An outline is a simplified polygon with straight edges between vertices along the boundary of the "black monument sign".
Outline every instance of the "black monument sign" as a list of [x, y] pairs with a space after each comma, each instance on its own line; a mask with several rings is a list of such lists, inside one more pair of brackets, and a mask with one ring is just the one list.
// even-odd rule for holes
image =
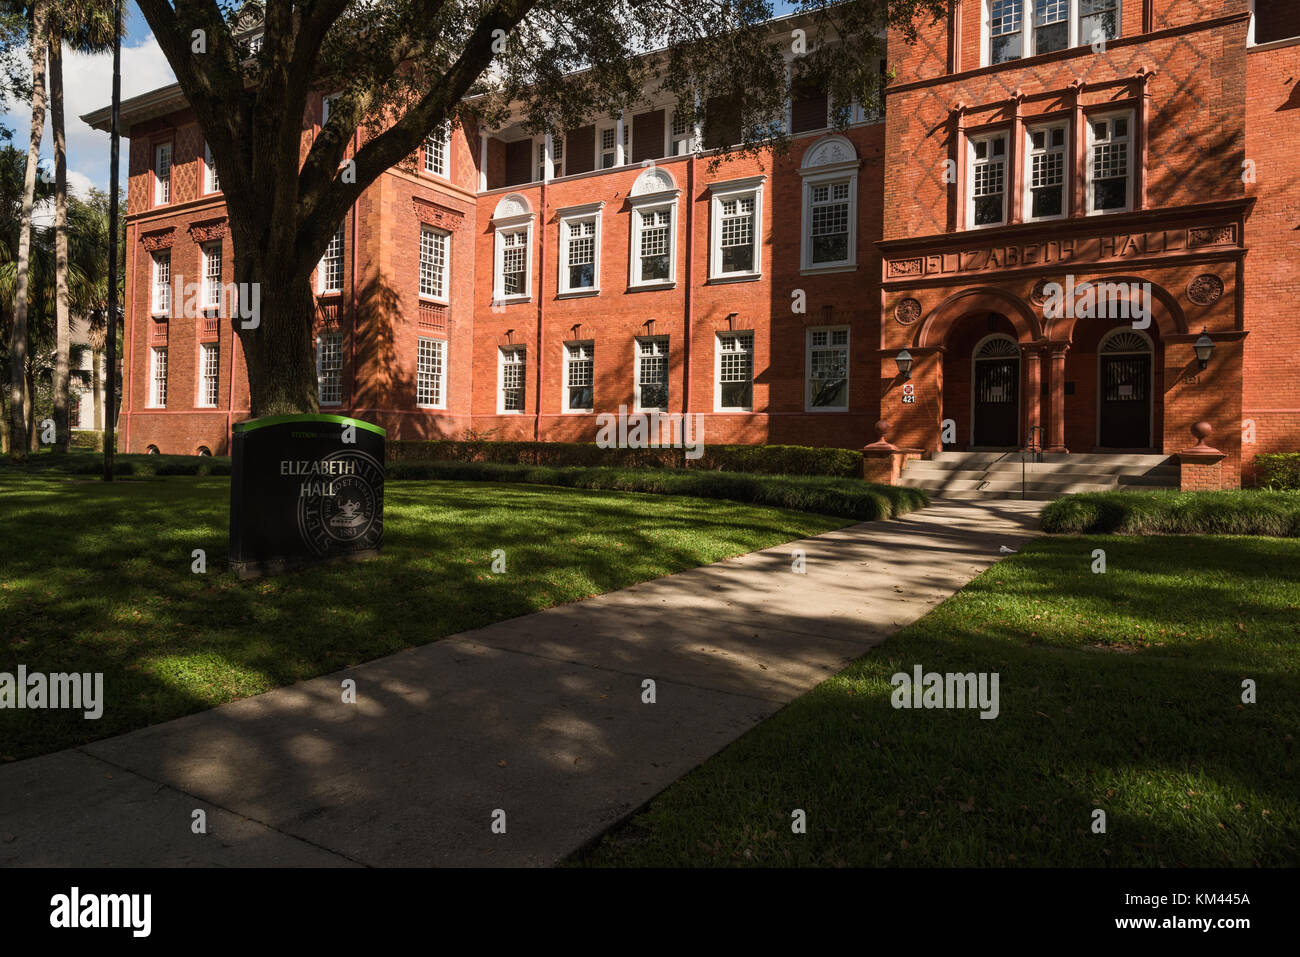
[[273, 574], [316, 562], [377, 556], [382, 543], [385, 430], [372, 424], [336, 415], [307, 414], [269, 417], [237, 423], [234, 427], [230, 522], [230, 565], [241, 579]]

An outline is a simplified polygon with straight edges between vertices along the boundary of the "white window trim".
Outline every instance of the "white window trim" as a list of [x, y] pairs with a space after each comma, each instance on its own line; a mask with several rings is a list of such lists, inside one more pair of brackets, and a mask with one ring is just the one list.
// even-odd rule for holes
[[[1012, 176], [1012, 138], [1010, 129], [1003, 128], [967, 137], [966, 193], [966, 230], [977, 230], [1001, 227], [1007, 225], [1010, 219]], [[1004, 140], [1003, 168], [1003, 215], [997, 223], [975, 224], [975, 213], [976, 205], [974, 167], [977, 161], [975, 151], [977, 143], [984, 142], [991, 143], [998, 139]]]
[[[1071, 123], [1067, 120], [1059, 120], [1046, 123], [1038, 123], [1026, 126], [1024, 139], [1025, 145], [1025, 153], [1022, 160], [1023, 178], [1023, 191], [1022, 202], [1023, 218], [1025, 222], [1045, 222], [1068, 218], [1070, 211], [1070, 198], [1072, 182], [1074, 176], [1071, 131]], [[1049, 132], [1055, 129], [1064, 129], [1064, 161], [1062, 191], [1062, 213], [1052, 216], [1035, 217], [1031, 215], [1033, 206], [1032, 159], [1034, 152], [1032, 141], [1032, 133], [1039, 131]]]
[[[709, 266], [708, 279], [712, 282], [746, 281], [761, 278], [764, 224], [763, 217], [763, 201], [765, 175], [711, 184]], [[722, 262], [721, 237], [722, 203], [728, 199], [754, 197], [754, 224], [753, 229], [754, 257], [753, 268], [747, 271], [723, 272], [721, 268]]]
[[[197, 391], [195, 405], [199, 408], [214, 408], [218, 406], [220, 395], [220, 360], [219, 343], [199, 343], [199, 352], [197, 368], [198, 372], [197, 378]], [[217, 395], [212, 402], [207, 402], [205, 394], [206, 377], [204, 367], [204, 356], [210, 350], [217, 350]]]
[[[150, 347], [149, 384], [149, 393], [148, 408], [166, 408], [166, 396], [162, 402], [158, 402], [158, 362], [159, 354], [167, 355], [167, 346]], [[167, 383], [168, 375], [164, 373], [163, 382]], [[164, 371], [169, 374], [169, 367]]]
[[[846, 162], [799, 170], [803, 181], [803, 191], [801, 213], [801, 274], [852, 271], [857, 270], [858, 172], [861, 164], [858, 159]], [[812, 257], [811, 211], [813, 187], [842, 180], [847, 178], [849, 183], [848, 259], [840, 262], [813, 264]]]
[[[629, 230], [629, 248], [628, 288], [633, 289], [668, 289], [675, 287], [677, 274], [676, 269], [678, 254], [678, 233], [680, 225], [678, 214], [678, 200], [680, 189], [675, 188], [636, 196], [629, 196], [628, 201], [632, 215]], [[669, 229], [669, 277], [665, 280], [639, 281], [640, 253], [641, 213], [668, 208], [671, 218]]]
[[340, 360], [342, 359], [342, 350], [343, 338], [341, 332], [331, 331], [323, 331], [316, 336], [316, 360], [317, 370], [318, 404], [323, 407], [338, 407], [343, 405], [342, 397], [343, 367], [342, 361], [340, 361], [340, 367], [338, 371], [340, 387], [340, 399], [328, 401], [319, 400], [324, 379], [323, 361], [323, 354], [321, 344], [325, 336], [339, 336]]
[[[170, 270], [171, 260], [170, 249], [151, 255], [151, 315], [158, 317], [169, 317], [171, 309], [171, 289]], [[168, 266], [168, 281], [164, 284], [159, 282], [160, 259], [166, 259]], [[164, 304], [159, 302], [159, 290], [166, 287], [168, 303]]]
[[634, 340], [633, 388], [633, 411], [639, 413], [657, 411], [668, 412], [668, 403], [662, 408], [657, 406], [649, 407], [641, 404], [641, 382], [640, 378], [641, 358], [640, 346], [643, 341], [662, 341], [665, 346], [663, 357], [665, 366], [665, 378], [668, 382], [668, 399], [671, 400], [671, 336], [667, 335], [637, 336]]
[[[448, 340], [430, 336], [417, 336], [416, 408], [442, 410], [447, 408], [447, 392]], [[433, 403], [422, 403], [418, 401], [419, 389], [419, 341], [427, 341], [441, 344], [440, 371], [436, 377], [438, 401]]]
[[[220, 275], [214, 280], [208, 276], [209, 264], [214, 257], [213, 252], [218, 263], [224, 268], [222, 244], [219, 239], [200, 245], [200, 266], [201, 270], [200, 301], [200, 309], [205, 312], [212, 309], [219, 309], [221, 304], [222, 281]], [[215, 304], [210, 301], [210, 294], [214, 281], [216, 286]]]
[[[804, 375], [805, 411], [809, 413], [841, 413], [849, 411], [849, 399], [851, 392], [851, 357], [852, 335], [850, 327], [846, 325], [822, 326], [807, 327], [805, 337], [805, 358]], [[812, 333], [817, 332], [829, 333], [844, 331], [848, 336], [848, 341], [844, 347], [846, 355], [846, 386], [845, 390], [846, 400], [844, 406], [813, 406], [812, 401]], [[835, 346], [827, 346], [828, 349], [839, 348]]]
[[[1089, 216], [1103, 216], [1132, 212], [1134, 208], [1135, 170], [1136, 157], [1135, 144], [1135, 112], [1131, 110], [1120, 110], [1112, 112], [1085, 114], [1084, 118], [1086, 141], [1084, 159], [1085, 213]], [[1128, 133], [1125, 139], [1128, 145], [1127, 154], [1126, 199], [1124, 207], [1115, 209], [1099, 210], [1094, 208], [1093, 123], [1104, 120], [1109, 122], [1121, 118], [1128, 121]]]
[[[153, 206], [169, 205], [172, 201], [172, 190], [175, 159], [173, 141], [169, 141], [156, 144], [154, 150], [153, 179]], [[165, 180], [158, 175], [163, 149], [167, 149], [168, 161], [168, 173]], [[162, 188], [165, 181], [167, 188], [167, 197], [162, 196]]]
[[[562, 208], [557, 211], [560, 222], [559, 245], [560, 253], [557, 257], [558, 264], [557, 269], [558, 295], [568, 297], [592, 296], [600, 294], [602, 257], [601, 252], [603, 230], [602, 226], [604, 201], [579, 206]], [[594, 218], [595, 225], [593, 270], [594, 285], [589, 288], [573, 288], [569, 287], [568, 244], [567, 231], [569, 222]]]
[[[757, 338], [753, 329], [748, 330], [718, 331], [714, 335], [715, 349], [715, 365], [713, 378], [714, 394], [714, 411], [721, 413], [753, 413], [754, 388], [756, 377], [756, 368], [755, 357]], [[750, 391], [751, 401], [749, 406], [740, 407], [722, 406], [721, 401], [722, 388], [721, 373], [721, 360], [723, 353], [721, 343], [723, 336], [744, 334], [750, 335]]]
[[[992, 33], [992, 0], [982, 0], [980, 66], [984, 67], [1022, 61], [1038, 55], [1033, 51], [1033, 20], [1034, 0], [1022, 0], [1021, 32], [1022, 56], [1016, 61], [1005, 61], [1001, 64], [993, 64], [991, 47]], [[1080, 0], [1070, 0], [1068, 49], [1091, 45], [1091, 38], [1080, 37]], [[1117, 35], [1111, 40], [1123, 38], [1123, 12], [1124, 0], [1116, 0]]]
[[[531, 276], [533, 261], [533, 212], [524, 215], [492, 220], [494, 233], [493, 302], [525, 302], [531, 299]], [[520, 294], [504, 295], [504, 284], [503, 263], [505, 246], [504, 241], [505, 234], [514, 232], [522, 230], [526, 233], [524, 289]]]
[[417, 252], [417, 286], [418, 300], [443, 304], [449, 304], [451, 272], [450, 268], [452, 251], [451, 232], [421, 223], [420, 232], [420, 241], [422, 246], [423, 235], [426, 231], [443, 237], [444, 245], [441, 273], [441, 285], [443, 292], [441, 296], [423, 293], [419, 288], [419, 270], [422, 265]]
[[[525, 346], [498, 346], [498, 375], [497, 398], [497, 415], [526, 415], [527, 403], [527, 350]], [[504, 406], [504, 373], [506, 365], [505, 357], [508, 352], [523, 353], [524, 381], [522, 408], [508, 411]]]
[[326, 256], [328, 252], [328, 245], [325, 253], [323, 253], [316, 270], [316, 292], [320, 295], [334, 295], [342, 292], [346, 269], [346, 229], [342, 223], [334, 235], [341, 235], [340, 248], [344, 267], [341, 269], [340, 284], [338, 288], [326, 288]]
[[429, 139], [436, 138], [434, 132], [426, 136], [423, 147], [425, 152], [420, 170], [426, 174], [444, 179], [450, 178], [452, 131], [450, 122], [448, 122], [442, 131], [440, 140], [443, 151], [442, 171], [428, 169], [428, 160], [429, 156], [428, 145]]
[[[562, 368], [561, 383], [562, 387], [561, 404], [562, 412], [566, 414], [592, 414], [595, 410], [595, 394], [594, 340], [570, 340], [562, 343]], [[585, 346], [591, 349], [592, 353], [591, 363], [592, 367], [592, 403], [590, 407], [574, 407], [570, 405], [569, 366], [571, 361], [569, 351], [570, 346]]]
[[205, 141], [204, 154], [204, 183], [203, 188], [205, 196], [221, 193], [220, 185], [217, 181], [217, 172], [209, 145]]

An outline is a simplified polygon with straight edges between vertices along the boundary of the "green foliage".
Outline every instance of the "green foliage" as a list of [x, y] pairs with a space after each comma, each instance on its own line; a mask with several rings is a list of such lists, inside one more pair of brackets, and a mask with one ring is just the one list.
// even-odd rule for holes
[[1133, 535], [1182, 534], [1253, 535], [1293, 537], [1300, 536], [1300, 493], [1238, 490], [1225, 491], [1179, 492], [1174, 491], [1085, 493], [1065, 496], [1049, 504], [1042, 514], [1042, 529], [1050, 533], [1108, 533]]
[[1257, 455], [1255, 459], [1257, 482], [1260, 487], [1275, 490], [1300, 490], [1300, 451], [1289, 453], [1267, 453]]

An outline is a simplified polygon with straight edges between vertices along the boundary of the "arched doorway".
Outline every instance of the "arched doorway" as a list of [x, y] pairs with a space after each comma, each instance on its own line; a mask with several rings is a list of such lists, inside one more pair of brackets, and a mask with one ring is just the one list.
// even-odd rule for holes
[[1098, 447], [1105, 449], [1149, 449], [1152, 445], [1152, 370], [1153, 348], [1151, 339], [1142, 332], [1121, 327], [1109, 333], [1102, 339], [1098, 349]]
[[1020, 393], [1020, 348], [1014, 338], [1004, 334], [993, 334], [981, 339], [973, 352], [972, 387], [972, 445], [976, 448], [1000, 449], [1019, 447]]

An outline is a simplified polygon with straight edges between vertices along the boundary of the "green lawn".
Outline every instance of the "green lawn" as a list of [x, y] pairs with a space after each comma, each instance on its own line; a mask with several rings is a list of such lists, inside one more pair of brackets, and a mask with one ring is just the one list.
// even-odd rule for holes
[[[927, 616], [792, 704], [658, 796], [647, 809], [572, 861], [591, 865], [1116, 866], [1294, 865], [1300, 862], [1300, 658], [1300, 541], [1281, 539], [1224, 537], [1068, 537], [1038, 540], [992, 568]], [[999, 672], [1000, 716], [986, 721], [974, 710], [894, 710], [889, 677], [920, 663], [927, 672]], [[1257, 682], [1258, 703], [1241, 703], [1243, 678]], [[1106, 550], [1107, 573], [1091, 573], [1094, 548]], [[791, 833], [792, 810], [807, 814], [807, 834]], [[1091, 832], [1094, 808], [1107, 812], [1106, 834]]]
[[[374, 561], [321, 567], [241, 585], [225, 570], [229, 479], [178, 477], [122, 480], [112, 483], [0, 468], [0, 670], [103, 672], [107, 703], [101, 720], [85, 721], [78, 712], [0, 710], [0, 759], [28, 757], [155, 723], [344, 667], [478, 626], [838, 527], [847, 520], [721, 501], [470, 482], [398, 482], [387, 486], [384, 554]], [[206, 550], [208, 574], [191, 573], [193, 549]], [[491, 552], [506, 551], [506, 575], [491, 574]]]

